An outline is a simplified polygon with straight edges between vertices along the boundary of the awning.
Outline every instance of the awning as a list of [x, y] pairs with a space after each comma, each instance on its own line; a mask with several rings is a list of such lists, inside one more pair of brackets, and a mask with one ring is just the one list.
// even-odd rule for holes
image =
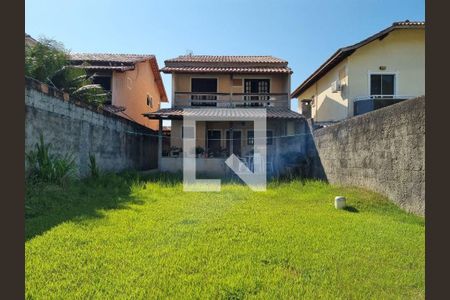
[[[159, 111], [142, 114], [150, 119], [165, 119], [169, 120], [178, 119], [183, 119], [184, 116], [197, 117], [201, 118], [210, 117], [221, 119], [233, 118], [234, 119], [242, 117], [243, 119], [258, 118], [261, 116], [261, 111], [265, 108], [190, 108], [186, 109], [180, 108], [169, 108], [165, 109], [157, 110]], [[305, 119], [304, 116], [287, 108], [266, 108], [266, 115], [267, 119]]]

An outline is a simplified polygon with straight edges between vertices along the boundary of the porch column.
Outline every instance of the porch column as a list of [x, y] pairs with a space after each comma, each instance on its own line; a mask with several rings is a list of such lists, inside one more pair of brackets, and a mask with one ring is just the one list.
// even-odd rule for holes
[[159, 119], [158, 136], [158, 169], [161, 170], [162, 152], [162, 140], [163, 136], [162, 135], [163, 123], [162, 119]]

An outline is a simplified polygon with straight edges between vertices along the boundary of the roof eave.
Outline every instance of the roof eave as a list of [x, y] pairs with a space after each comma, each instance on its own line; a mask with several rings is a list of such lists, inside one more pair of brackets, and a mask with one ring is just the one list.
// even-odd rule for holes
[[150, 59], [151, 68], [154, 75], [156, 84], [157, 84], [158, 90], [160, 94], [160, 102], [168, 102], [168, 98], [167, 95], [162, 79], [156, 57], [154, 57]]
[[[353, 45], [345, 47], [339, 49], [328, 59], [314, 72], [302, 83], [297, 87], [291, 95], [291, 99], [296, 98], [307, 89], [326, 74], [330, 70], [359, 48], [364, 46], [375, 40], [384, 38], [390, 33], [394, 30], [399, 29], [420, 29], [425, 28], [425, 24], [420, 24], [418, 25], [393, 25]], [[331, 68], [327, 69], [330, 64], [334, 64]], [[343, 57], [339, 58], [342, 53]]]
[[[325, 74], [333, 67], [338, 64], [350, 55], [356, 50], [354, 49], [350, 49], [342, 48], [338, 50], [328, 59], [313, 73], [298, 87], [290, 95], [291, 99], [297, 97], [305, 91]], [[331, 64], [335, 64], [331, 67], [330, 66]]]

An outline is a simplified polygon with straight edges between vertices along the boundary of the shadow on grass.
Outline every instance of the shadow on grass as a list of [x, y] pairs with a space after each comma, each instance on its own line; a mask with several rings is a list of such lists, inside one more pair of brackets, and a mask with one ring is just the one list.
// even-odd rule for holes
[[358, 209], [352, 206], [347, 206], [343, 209], [346, 211], [353, 213], [358, 213], [359, 211]]
[[87, 219], [103, 217], [102, 213], [98, 210], [125, 209], [131, 204], [142, 204], [142, 201], [132, 196], [132, 188], [141, 180], [137, 174], [132, 175], [128, 174], [114, 175], [116, 174], [105, 174], [97, 179], [86, 179], [72, 182], [67, 187], [63, 187], [52, 185], [39, 185], [27, 186], [25, 206], [25, 239], [27, 241], [35, 237], [64, 222], [71, 221], [82, 221]]

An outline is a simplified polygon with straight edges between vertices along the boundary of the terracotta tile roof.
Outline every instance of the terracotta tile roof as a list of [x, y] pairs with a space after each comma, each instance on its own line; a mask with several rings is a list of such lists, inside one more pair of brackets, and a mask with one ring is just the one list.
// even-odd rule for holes
[[165, 73], [177, 73], [175, 72], [184, 73], [228, 73], [232, 72], [233, 73], [292, 73], [291, 69], [287, 67], [262, 67], [258, 68], [254, 67], [165, 67], [160, 70]]
[[71, 67], [77, 68], [81, 68], [89, 70], [108, 70], [125, 71], [132, 70], [136, 67], [132, 66], [118, 66], [100, 65], [74, 65]]
[[186, 55], [164, 61], [166, 66], [160, 70], [166, 73], [184, 72], [187, 73], [221, 73], [228, 72], [245, 73], [292, 73], [292, 70], [288, 66], [288, 62], [285, 60], [271, 56], [224, 56], [202, 55]]
[[[176, 108], [169, 108], [165, 109], [157, 110], [159, 111], [142, 114], [151, 119], [181, 119], [187, 115], [191, 116], [204, 117], [231, 118], [230, 117], [236, 118], [243, 117], [249, 118], [250, 117], [258, 118], [259, 114], [259, 109], [245, 108], [235, 109], [237, 108], [194, 108], [190, 109]], [[304, 116], [287, 108], [266, 108], [266, 117], [269, 119], [304, 119]]]
[[213, 62], [218, 63], [216, 62], [223, 63], [247, 63], [270, 64], [275, 63], [288, 64], [285, 60], [271, 56], [226, 56], [204, 55], [183, 55], [176, 58], [166, 60], [165, 63], [169, 62]]
[[406, 20], [399, 22], [395, 22], [389, 27], [357, 43], [353, 45], [345, 47], [339, 49], [327, 60], [313, 73], [302, 83], [297, 87], [291, 95], [291, 98], [296, 98], [334, 67], [358, 49], [366, 45], [375, 40], [384, 38], [391, 32], [398, 29], [425, 29], [425, 22], [421, 21], [412, 21]]
[[73, 61], [96, 62], [105, 62], [131, 64], [151, 59], [156, 57], [154, 55], [150, 55], [128, 54], [120, 54], [98, 53], [70, 53], [70, 60]]
[[393, 26], [407, 26], [412, 27], [421, 26], [425, 26], [425, 22], [423, 21], [411, 21], [407, 20], [405, 21], [395, 22], [394, 21]]

